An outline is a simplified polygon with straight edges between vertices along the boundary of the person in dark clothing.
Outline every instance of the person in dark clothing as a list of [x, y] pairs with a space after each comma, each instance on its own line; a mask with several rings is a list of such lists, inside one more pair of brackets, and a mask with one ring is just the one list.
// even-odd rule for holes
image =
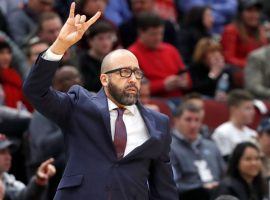
[[82, 53], [79, 59], [79, 65], [80, 71], [82, 75], [85, 88], [90, 91], [96, 92], [100, 90], [101, 84], [99, 79], [101, 63], [104, 56], [110, 52], [113, 48], [114, 41], [116, 40], [115, 35], [116, 30], [114, 28], [111, 24], [105, 21], [100, 21], [94, 24], [92, 30], [91, 28], [87, 35], [87, 40], [89, 48], [88, 50]]
[[220, 195], [231, 195], [242, 200], [260, 200], [264, 199], [266, 193], [266, 189], [264, 181], [261, 175], [262, 167], [262, 163], [260, 157], [260, 151], [256, 145], [250, 142], [244, 142], [237, 145], [233, 152], [229, 162], [228, 168], [227, 175], [221, 183], [215, 192], [213, 198]]
[[[153, 13], [154, 11], [154, 1], [152, 0], [145, 0], [144, 4], [140, 6], [138, 6], [137, 0], [132, 0], [131, 2], [131, 6], [133, 13], [133, 17], [119, 26], [119, 36], [121, 41], [120, 41], [124, 48], [126, 48], [136, 41], [138, 34], [137, 30], [138, 22], [137, 16], [141, 13], [145, 12], [149, 13]], [[175, 46], [177, 46], [177, 38], [176, 31], [174, 26], [171, 21], [165, 20], [164, 21], [164, 37], [163, 41], [171, 44]]]
[[186, 65], [190, 65], [192, 61], [192, 59], [193, 51], [197, 43], [201, 38], [205, 37], [209, 37], [211, 36], [210, 32], [213, 26], [213, 22], [214, 22], [212, 15], [212, 10], [208, 7], [201, 7], [198, 6], [194, 7], [187, 13], [184, 24], [180, 31], [178, 35], [178, 48], [182, 55], [183, 55], [184, 61]]
[[196, 46], [193, 59], [193, 63], [190, 67], [190, 73], [192, 78], [193, 86], [193, 90], [202, 94], [208, 97], [213, 98], [220, 101], [225, 101], [227, 96], [227, 92], [233, 87], [233, 81], [231, 73], [229, 68], [225, 65], [223, 56], [221, 51], [221, 47], [219, 43], [215, 42], [212, 38], [202, 38]]

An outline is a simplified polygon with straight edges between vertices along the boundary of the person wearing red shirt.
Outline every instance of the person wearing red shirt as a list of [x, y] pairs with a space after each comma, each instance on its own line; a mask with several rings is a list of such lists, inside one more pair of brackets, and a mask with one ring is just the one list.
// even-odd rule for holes
[[256, 0], [248, 0], [240, 2], [239, 7], [238, 17], [236, 21], [226, 26], [223, 33], [221, 42], [224, 50], [225, 61], [229, 64], [240, 68], [244, 68], [246, 64], [247, 55], [252, 51], [266, 44], [267, 44], [267, 40], [264, 28], [260, 25], [260, 17], [262, 8], [262, 4]]
[[191, 80], [189, 75], [186, 71], [183, 62], [179, 53], [176, 48], [171, 45], [167, 43], [162, 42], [164, 30], [164, 27], [162, 19], [156, 15], [152, 13], [143, 13], [138, 16], [138, 28], [139, 36], [136, 42], [132, 44], [129, 48], [130, 51], [134, 53], [137, 58], [139, 62], [140, 67], [143, 71], [145, 75], [150, 82], [151, 96], [168, 97], [177, 97], [182, 96], [184, 91], [185, 91], [191, 87]]
[[7, 42], [1, 39], [0, 44], [0, 83], [3, 95], [2, 96], [3, 101], [2, 103], [6, 106], [14, 108], [18, 107], [20, 103], [24, 103], [28, 109], [28, 110], [32, 111], [32, 108], [28, 102], [24, 99], [22, 91], [22, 80], [20, 76], [17, 71], [12, 68], [11, 67], [12, 55], [11, 48]]

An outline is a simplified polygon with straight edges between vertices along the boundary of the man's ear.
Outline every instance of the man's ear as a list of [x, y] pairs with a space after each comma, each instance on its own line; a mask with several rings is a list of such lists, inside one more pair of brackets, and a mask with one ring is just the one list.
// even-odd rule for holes
[[106, 87], [108, 84], [109, 80], [108, 79], [108, 75], [104, 74], [101, 74], [100, 76], [100, 80], [103, 87]]

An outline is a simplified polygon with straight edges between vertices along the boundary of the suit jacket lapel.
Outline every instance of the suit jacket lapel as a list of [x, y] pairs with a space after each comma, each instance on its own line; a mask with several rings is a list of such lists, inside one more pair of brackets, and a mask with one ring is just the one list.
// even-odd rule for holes
[[150, 138], [140, 146], [136, 148], [123, 158], [123, 160], [129, 159], [130, 158], [141, 152], [147, 148], [151, 145], [156, 142], [158, 145], [158, 141], [159, 141], [161, 136], [161, 132], [160, 131], [156, 129], [156, 124], [154, 119], [150, 112], [145, 109], [141, 104], [142, 103], [138, 102], [137, 105], [141, 115], [144, 121], [148, 131]]
[[96, 97], [92, 99], [95, 103], [100, 112], [99, 112], [101, 116], [106, 129], [107, 136], [105, 137], [113, 150], [115, 150], [114, 147], [112, 140], [111, 128], [110, 121], [110, 115], [108, 107], [107, 97], [103, 88], [97, 93]]

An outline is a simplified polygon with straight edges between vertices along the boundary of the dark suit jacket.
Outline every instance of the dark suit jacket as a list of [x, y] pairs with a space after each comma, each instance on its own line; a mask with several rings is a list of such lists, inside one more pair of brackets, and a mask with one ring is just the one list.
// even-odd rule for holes
[[136, 200], [159, 199], [174, 200], [178, 199], [176, 190], [173, 182], [172, 173], [170, 162], [168, 155], [170, 147], [171, 138], [169, 132], [168, 116], [146, 109], [139, 102], [137, 105], [148, 129], [150, 135], [150, 139], [140, 146], [136, 148], [121, 160], [117, 160], [112, 139], [110, 125], [110, 117], [108, 109], [107, 98], [103, 89], [97, 94], [90, 93], [78, 85], [72, 86], [68, 93], [62, 93], [54, 90], [50, 87], [53, 76], [58, 66], [58, 62], [48, 61], [39, 57], [36, 63], [25, 82], [23, 88], [26, 95], [38, 111], [54, 121], [60, 126], [64, 134], [66, 144], [68, 151], [68, 159], [65, 171], [59, 185], [54, 200], [89, 200]]

